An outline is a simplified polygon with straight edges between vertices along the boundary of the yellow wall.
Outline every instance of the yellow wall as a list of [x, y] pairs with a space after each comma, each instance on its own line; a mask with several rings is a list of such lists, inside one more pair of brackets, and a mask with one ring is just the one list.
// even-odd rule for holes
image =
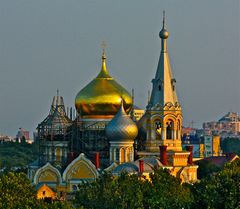
[[46, 170], [40, 174], [38, 182], [57, 182], [59, 181], [58, 178], [57, 174], [50, 170]]
[[213, 136], [212, 145], [212, 152], [213, 156], [219, 156], [220, 150], [220, 136], [219, 135], [215, 135]]
[[37, 199], [51, 198], [54, 199], [56, 198], [56, 193], [50, 188], [45, 184], [44, 185], [40, 187], [37, 191]]

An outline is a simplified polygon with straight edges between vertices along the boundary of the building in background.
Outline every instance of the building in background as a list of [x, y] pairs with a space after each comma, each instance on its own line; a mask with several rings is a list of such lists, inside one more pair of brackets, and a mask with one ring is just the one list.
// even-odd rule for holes
[[232, 112], [228, 112], [227, 114], [217, 121], [207, 122], [203, 123], [203, 130], [206, 132], [210, 132], [213, 134], [219, 134], [222, 138], [231, 137], [240, 137], [240, 116], [236, 113]]
[[139, 106], [133, 105], [132, 113], [133, 111], [132, 115], [133, 113], [133, 120], [135, 121], [139, 121], [144, 114], [145, 112], [145, 110], [138, 107]]
[[25, 142], [30, 143], [34, 142], [32, 141], [34, 140], [30, 139], [29, 131], [28, 131], [23, 128], [19, 128], [19, 129], [16, 136], [16, 141], [18, 141], [20, 143], [23, 141], [21, 140], [25, 140]]
[[13, 137], [2, 134], [0, 134], [0, 143], [9, 142], [14, 142], [17, 140]]

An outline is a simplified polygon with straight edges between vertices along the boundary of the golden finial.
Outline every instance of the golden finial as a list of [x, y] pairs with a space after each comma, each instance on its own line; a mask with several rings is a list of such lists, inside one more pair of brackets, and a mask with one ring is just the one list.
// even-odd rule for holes
[[111, 78], [111, 77], [108, 72], [107, 70], [106, 63], [106, 57], [105, 53], [106, 43], [103, 41], [101, 45], [103, 51], [102, 54], [102, 68], [100, 72], [97, 77], [98, 78]]
[[165, 10], [163, 10], [163, 24], [162, 29], [159, 34], [160, 38], [163, 39], [167, 39], [169, 35], [169, 34], [165, 27], [166, 26], [165, 23]]

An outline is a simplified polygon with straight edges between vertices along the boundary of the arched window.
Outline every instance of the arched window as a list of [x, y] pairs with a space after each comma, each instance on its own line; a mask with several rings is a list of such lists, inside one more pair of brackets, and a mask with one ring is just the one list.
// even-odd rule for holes
[[155, 120], [154, 125], [155, 125], [156, 135], [156, 139], [161, 139], [161, 137], [162, 125], [160, 120]]
[[119, 161], [119, 149], [117, 147], [115, 151], [116, 153], [115, 157], [116, 155], [116, 159], [114, 160]]
[[120, 162], [121, 163], [125, 162], [125, 149], [123, 148], [121, 148], [120, 153], [121, 153], [121, 157]]
[[166, 138], [169, 139], [173, 139], [173, 132], [174, 128], [173, 125], [173, 121], [169, 120], [166, 124]]
[[130, 148], [126, 148], [126, 162], [129, 162], [130, 160]]

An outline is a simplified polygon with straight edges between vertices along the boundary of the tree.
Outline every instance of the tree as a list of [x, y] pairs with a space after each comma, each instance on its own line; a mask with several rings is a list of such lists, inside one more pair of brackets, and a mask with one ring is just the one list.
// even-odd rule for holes
[[38, 200], [36, 197], [36, 192], [30, 181], [28, 180], [27, 176], [23, 173], [15, 173], [9, 172], [11, 173], [1, 175], [0, 178], [0, 208], [7, 209], [17, 209], [19, 208], [24, 209], [26, 208], [31, 209], [29, 208], [36, 209], [69, 209], [73, 207], [67, 203], [63, 203], [59, 201], [54, 201], [51, 203], [47, 203], [43, 201], [45, 200]]
[[239, 155], [240, 155], [240, 139], [238, 138], [225, 138], [221, 143], [221, 148], [222, 148], [224, 153], [235, 153]]
[[240, 159], [233, 162], [225, 165], [224, 169], [216, 174], [203, 179], [193, 187], [193, 193], [195, 197], [195, 208], [217, 209], [220, 208], [226, 209], [233, 208], [240, 208]]
[[148, 208], [157, 208], [155, 209], [164, 208], [190, 208], [193, 198], [191, 194], [191, 191], [188, 185], [181, 184], [180, 179], [178, 179], [169, 174], [168, 170], [159, 169], [150, 175], [150, 181], [143, 178], [143, 177], [135, 175], [130, 175], [123, 173], [118, 177], [113, 177], [111, 174], [105, 173], [98, 178], [95, 182], [89, 183], [84, 184], [79, 186], [79, 190], [76, 194], [75, 203], [78, 206], [83, 206], [84, 208], [91, 209], [105, 208], [106, 209], [111, 208], [122, 209], [129, 208], [133, 209]]
[[0, 145], [0, 157], [1, 155], [0, 162], [0, 169], [2, 169], [2, 168], [7, 172], [12, 170], [16, 170], [16, 168], [22, 169], [26, 168], [27, 165], [37, 159], [38, 155], [38, 147], [37, 143], [30, 144], [24, 143], [6, 142], [1, 144]]
[[0, 208], [20, 208], [24, 205], [30, 207], [28, 208], [33, 208], [35, 205], [36, 198], [35, 197], [34, 190], [29, 181], [25, 175], [21, 173], [16, 174], [12, 173], [8, 173], [7, 175], [3, 175], [0, 179], [0, 189], [1, 193], [0, 194]]
[[217, 166], [211, 162], [203, 159], [203, 160], [198, 161], [197, 164], [199, 166], [197, 172], [198, 179], [201, 179], [216, 173], [220, 171], [221, 169], [222, 171], [222, 168]]
[[148, 195], [146, 199], [147, 201], [145, 204], [146, 207], [151, 208], [157, 209], [162, 208], [170, 208], [168, 209], [175, 208], [191, 208], [193, 197], [191, 193], [190, 186], [191, 185], [185, 184], [181, 184], [181, 180], [171, 175], [170, 176], [169, 170], [165, 169], [160, 169], [151, 174], [150, 175], [151, 181], [149, 191], [145, 196]]
[[85, 208], [94, 208], [98, 209], [106, 208], [104, 209], [121, 208], [142, 208], [143, 192], [144, 188], [143, 186], [144, 182], [140, 181], [136, 175], [132, 175], [128, 176], [126, 173], [122, 173], [120, 177], [118, 178], [113, 177], [110, 173], [103, 173], [95, 182], [83, 184], [84, 185], [79, 185], [79, 190], [76, 195], [76, 199], [75, 202], [77, 206], [82, 206]]

